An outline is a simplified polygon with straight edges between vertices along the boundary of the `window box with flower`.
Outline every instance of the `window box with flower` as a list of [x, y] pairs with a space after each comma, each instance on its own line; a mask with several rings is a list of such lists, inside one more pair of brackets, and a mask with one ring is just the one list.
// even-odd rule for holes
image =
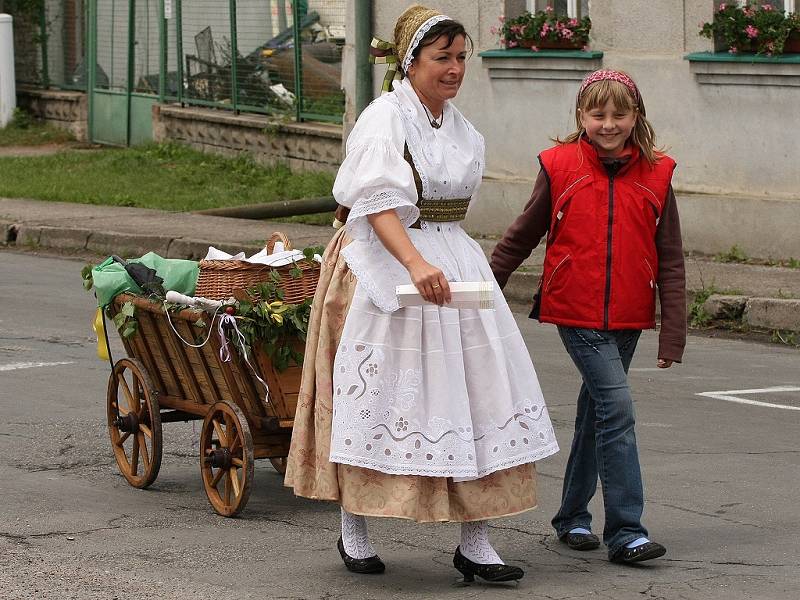
[[525, 48], [533, 51], [546, 50], [588, 50], [589, 34], [591, 27], [591, 21], [588, 16], [579, 18], [556, 14], [552, 6], [548, 6], [543, 10], [533, 12], [524, 12], [519, 16], [512, 19], [500, 18], [500, 26], [493, 29], [493, 33], [499, 35], [500, 42], [506, 49]]
[[498, 37], [501, 48], [485, 50], [478, 53], [488, 70], [489, 78], [495, 80], [569, 80], [580, 81], [588, 73], [601, 67], [603, 52], [588, 49], [591, 22], [588, 16], [583, 16], [588, 9], [571, 10], [560, 5], [555, 10], [549, 2], [542, 10], [523, 13], [516, 17], [506, 19], [501, 16], [499, 26], [491, 28], [491, 32]]
[[715, 41], [715, 51], [733, 54], [748, 53], [770, 56], [800, 53], [800, 15], [793, 13], [786, 14], [767, 2], [759, 5], [749, 3], [742, 5], [731, 3], [721, 3], [714, 14], [713, 21], [701, 24], [700, 35]]
[[711, 22], [700, 25], [700, 35], [715, 41], [714, 52], [696, 52], [688, 54], [684, 57], [690, 64], [690, 69], [699, 84], [719, 86], [757, 86], [800, 87], [800, 15], [791, 12], [785, 13], [783, 7], [793, 10], [794, 4], [785, 2], [777, 6], [766, 2], [758, 5], [747, 3], [720, 3]]

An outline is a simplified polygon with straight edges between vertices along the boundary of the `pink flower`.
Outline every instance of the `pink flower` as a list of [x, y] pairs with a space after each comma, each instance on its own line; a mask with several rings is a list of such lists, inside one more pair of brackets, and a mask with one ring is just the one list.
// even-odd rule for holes
[[552, 28], [546, 23], [542, 26], [542, 27], [540, 31], [540, 37], [543, 38], [547, 37], [548, 33]]
[[534, 45], [535, 46], [531, 46], [531, 51], [536, 52], [540, 51], [538, 47]]
[[496, 35], [499, 31], [499, 30], [497, 27], [493, 26], [490, 28], [490, 32], [492, 35]]
[[573, 18], [568, 21], [568, 25], [571, 27], [577, 27], [579, 23], [578, 20], [579, 19]]
[[753, 26], [752, 25], [748, 25], [744, 30], [747, 35], [750, 39], [756, 38], [759, 32], [759, 30]]
[[773, 6], [770, 4], [762, 4], [761, 8], [765, 11], [771, 11], [773, 10]]
[[574, 32], [571, 30], [566, 28], [561, 31], [561, 35], [563, 39], [567, 39], [567, 40], [571, 39], [574, 35]]
[[513, 48], [517, 46], [518, 46], [518, 42], [515, 40], [509, 40], [507, 44], [508, 49], [509, 48]]
[[545, 8], [545, 12], [550, 13], [552, 13], [554, 9], [553, 8], [551, 5], [547, 5]]
[[501, 15], [498, 18], [498, 19], [500, 23], [504, 23], [505, 21], [505, 16]]
[[727, 4], [723, 3], [719, 5], [718, 11], [720, 12], [724, 11], [727, 7]]
[[731, 46], [728, 51], [729, 53], [733, 54], [737, 54], [738, 52], [738, 48], [735, 46]]

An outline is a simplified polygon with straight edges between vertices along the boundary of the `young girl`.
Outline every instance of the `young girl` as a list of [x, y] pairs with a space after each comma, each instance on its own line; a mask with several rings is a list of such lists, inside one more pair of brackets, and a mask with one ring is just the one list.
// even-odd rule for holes
[[539, 155], [541, 167], [530, 201], [494, 250], [490, 265], [501, 287], [547, 233], [543, 273], [531, 316], [558, 326], [559, 335], [583, 379], [578, 399], [575, 431], [565, 475], [560, 510], [552, 521], [559, 539], [577, 551], [598, 548], [600, 539], [591, 532], [591, 516], [587, 507], [601, 478], [605, 512], [603, 539], [613, 562], [633, 563], [662, 556], [667, 549], [650, 539], [641, 521], [644, 498], [634, 427], [635, 419], [627, 372], [642, 329], [655, 327], [655, 295], [658, 288], [662, 314], [657, 367], [666, 368], [681, 360], [686, 336], [685, 276], [678, 212], [670, 180], [676, 162], [655, 148], [655, 136], [638, 89], [627, 73], [603, 69], [590, 74], [581, 84], [576, 103], [577, 131]]

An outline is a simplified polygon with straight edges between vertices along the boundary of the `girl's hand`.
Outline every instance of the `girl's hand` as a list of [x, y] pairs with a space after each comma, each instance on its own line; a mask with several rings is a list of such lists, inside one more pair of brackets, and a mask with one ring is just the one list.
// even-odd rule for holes
[[449, 285], [442, 271], [421, 258], [407, 266], [412, 282], [425, 300], [441, 306], [451, 301], [451, 294]]
[[657, 364], [658, 368], [664, 368], [664, 369], [672, 367], [673, 361], [671, 360], [658, 358]]

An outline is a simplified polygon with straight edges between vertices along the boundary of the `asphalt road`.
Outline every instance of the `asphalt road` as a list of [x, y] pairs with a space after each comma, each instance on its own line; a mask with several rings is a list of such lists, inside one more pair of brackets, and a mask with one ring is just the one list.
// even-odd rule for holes
[[[684, 364], [665, 371], [655, 369], [656, 333], [645, 333], [631, 371], [647, 500], [645, 520], [653, 538], [668, 546], [666, 558], [635, 568], [609, 564], [602, 550], [586, 553], [571, 552], [554, 538], [548, 521], [557, 508], [579, 381], [553, 329], [519, 317], [558, 433], [563, 452], [539, 464], [540, 509], [493, 523], [493, 543], [507, 562], [522, 565], [527, 574], [517, 587], [459, 586], [450, 561], [459, 536], [456, 525], [421, 525], [395, 520], [370, 519], [371, 538], [389, 567], [383, 576], [360, 577], [346, 572], [335, 549], [339, 523], [337, 506], [295, 498], [266, 460], [257, 463], [255, 484], [248, 506], [238, 520], [216, 517], [201, 490], [196, 431], [191, 424], [165, 424], [163, 465], [158, 479], [148, 491], [133, 490], [118, 474], [103, 421], [108, 365], [97, 359], [90, 325], [94, 299], [80, 287], [80, 261], [3, 252], [0, 258], [0, 599], [272, 598], [565, 598], [778, 600], [800, 598], [798, 481], [800, 477], [800, 353], [796, 349], [745, 341], [690, 336]], [[599, 498], [593, 500], [596, 531], [603, 528]]]

